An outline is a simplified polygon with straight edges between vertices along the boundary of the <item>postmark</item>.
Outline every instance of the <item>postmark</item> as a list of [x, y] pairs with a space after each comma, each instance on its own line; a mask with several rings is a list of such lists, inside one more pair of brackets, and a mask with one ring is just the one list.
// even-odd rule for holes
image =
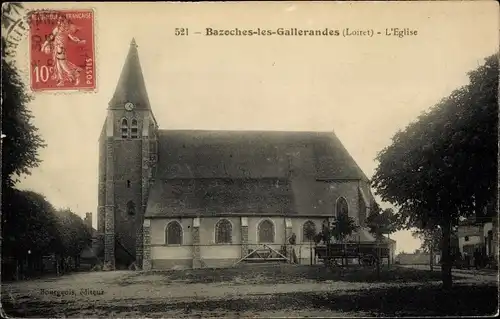
[[33, 91], [90, 90], [96, 90], [95, 40], [94, 35], [95, 15], [93, 9], [79, 9], [77, 10], [41, 10], [33, 11], [28, 14], [29, 32], [30, 76], [30, 86]]
[[21, 3], [2, 3], [2, 31], [4, 39], [5, 47], [1, 48], [4, 50], [4, 54], [11, 59], [15, 58], [17, 51], [19, 45], [27, 35], [29, 27], [25, 14], [25, 9]]

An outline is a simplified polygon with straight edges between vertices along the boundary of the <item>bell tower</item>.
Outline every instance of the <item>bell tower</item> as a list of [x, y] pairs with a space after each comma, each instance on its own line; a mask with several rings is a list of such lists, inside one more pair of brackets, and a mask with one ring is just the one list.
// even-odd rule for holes
[[140, 63], [136, 41], [132, 39], [126, 59], [113, 96], [108, 104], [107, 115], [101, 134], [99, 144], [99, 162], [98, 231], [104, 235], [104, 262], [111, 268], [122, 268], [129, 267], [135, 262], [136, 266], [142, 265], [142, 228], [145, 210], [151, 181], [153, 176], [157, 158], [156, 149], [158, 127], [152, 112]]

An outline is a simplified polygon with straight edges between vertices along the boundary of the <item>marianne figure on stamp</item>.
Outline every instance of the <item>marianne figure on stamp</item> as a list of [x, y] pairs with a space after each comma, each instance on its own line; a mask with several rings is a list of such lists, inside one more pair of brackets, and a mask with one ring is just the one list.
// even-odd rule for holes
[[42, 52], [48, 54], [52, 53], [54, 63], [54, 67], [51, 69], [52, 75], [52, 79], [57, 80], [57, 86], [63, 86], [67, 80], [77, 87], [80, 81], [79, 77], [82, 69], [71, 62], [67, 59], [66, 51], [68, 39], [78, 44], [85, 44], [85, 40], [81, 40], [73, 34], [79, 29], [76, 25], [70, 23], [66, 17], [60, 16], [57, 21], [57, 25], [44, 43], [41, 48]]

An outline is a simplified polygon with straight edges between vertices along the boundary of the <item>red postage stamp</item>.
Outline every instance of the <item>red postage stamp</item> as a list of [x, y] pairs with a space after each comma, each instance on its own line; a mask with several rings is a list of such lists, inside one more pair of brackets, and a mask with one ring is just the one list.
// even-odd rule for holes
[[65, 90], [93, 90], [96, 86], [95, 50], [94, 31], [94, 11], [90, 10], [47, 10], [31, 12], [29, 17], [30, 32], [29, 36], [30, 42], [30, 78], [32, 91]]

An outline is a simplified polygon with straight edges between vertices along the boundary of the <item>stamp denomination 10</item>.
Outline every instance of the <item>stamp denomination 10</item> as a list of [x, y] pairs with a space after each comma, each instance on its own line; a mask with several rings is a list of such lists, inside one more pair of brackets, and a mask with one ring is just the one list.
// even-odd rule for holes
[[68, 90], [95, 89], [96, 81], [94, 27], [94, 12], [90, 10], [45, 10], [31, 12], [29, 16], [30, 36], [30, 76], [32, 90], [36, 91], [53, 90]]

